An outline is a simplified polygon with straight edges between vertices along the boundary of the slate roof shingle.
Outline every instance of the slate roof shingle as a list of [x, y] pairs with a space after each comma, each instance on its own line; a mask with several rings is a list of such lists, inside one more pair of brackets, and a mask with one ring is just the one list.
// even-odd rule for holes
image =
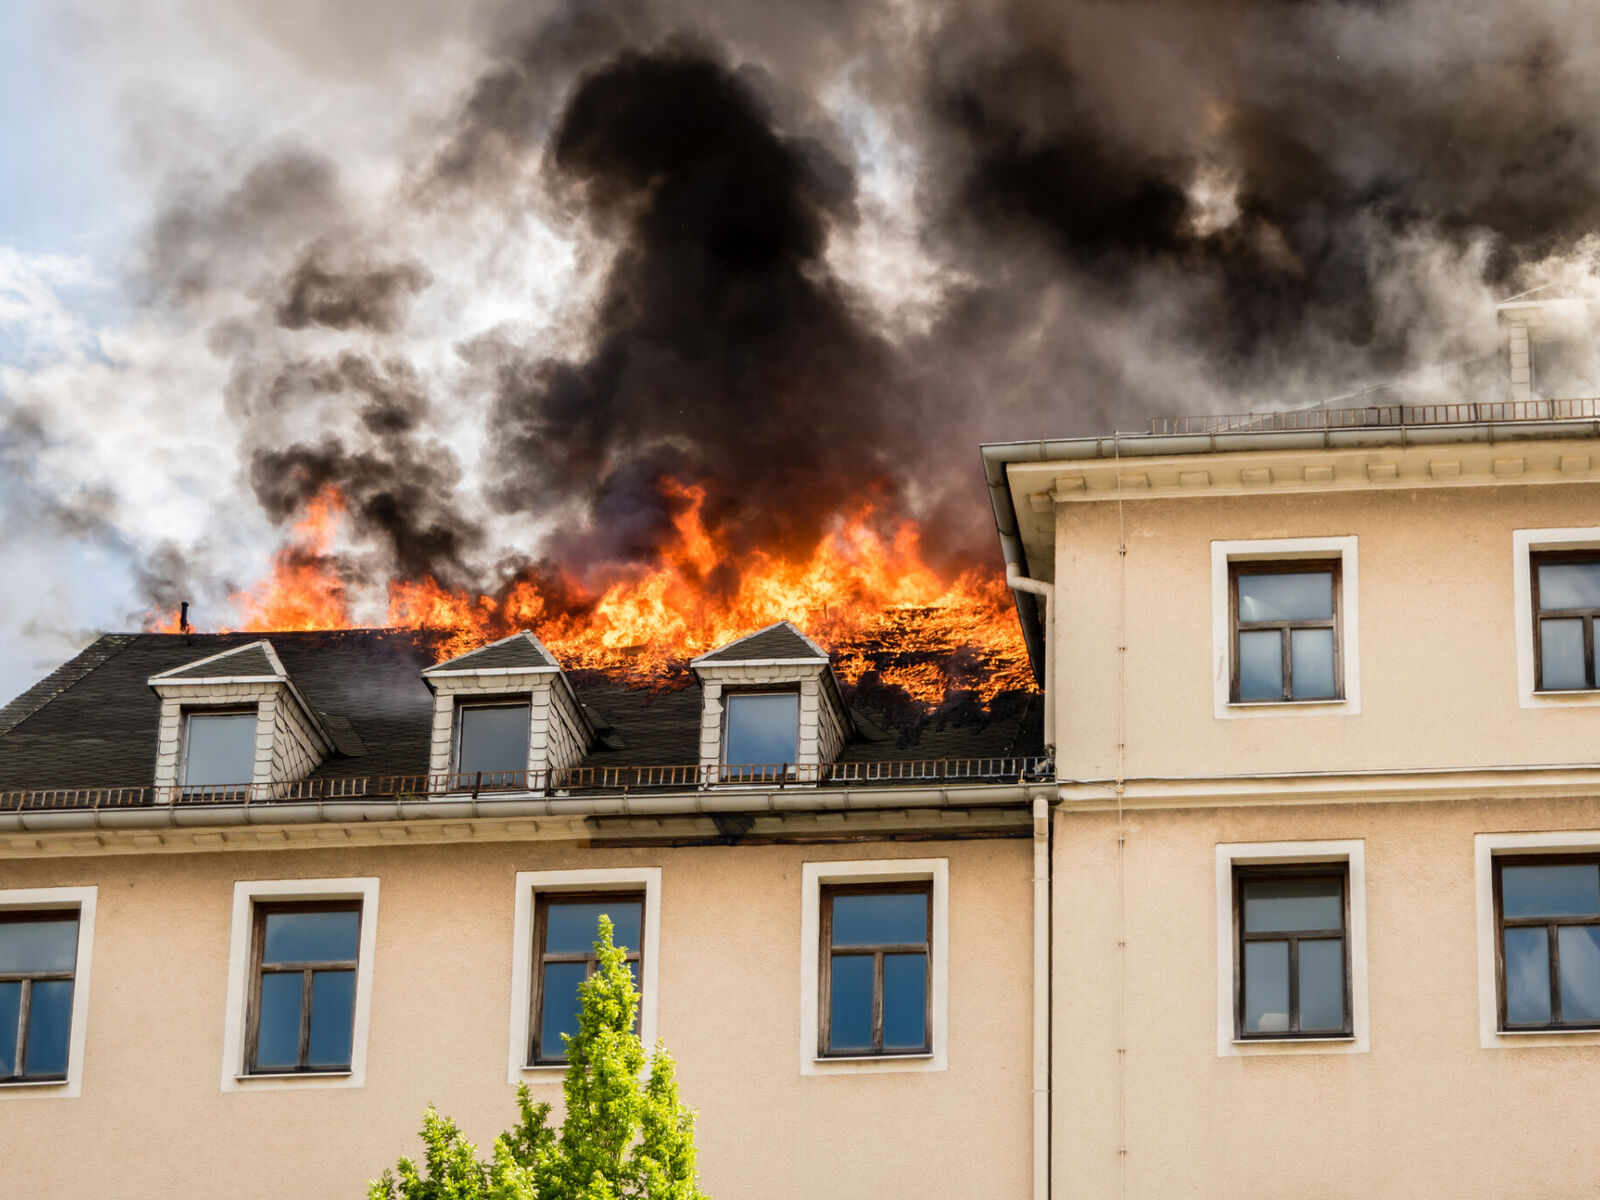
[[476, 671], [515, 668], [559, 669], [559, 665], [541, 643], [526, 633], [520, 633], [449, 660], [432, 665], [435, 671]]
[[[147, 786], [154, 776], [160, 701], [147, 680], [204, 657], [261, 640], [262, 634], [109, 634], [0, 711], [0, 792], [36, 789]], [[420, 672], [434, 663], [444, 635], [420, 631], [366, 629], [305, 633], [272, 632], [270, 641], [284, 668], [333, 737], [339, 751], [316, 768], [313, 779], [418, 775], [428, 772], [433, 697]], [[1030, 756], [1042, 753], [1042, 699], [1035, 693], [1002, 693], [986, 708], [963, 696], [930, 714], [895, 691], [863, 685], [846, 691], [856, 731], [840, 755], [842, 761]], [[603, 671], [572, 670], [566, 676], [600, 737], [585, 762], [592, 766], [683, 765], [698, 762], [701, 694], [688, 673], [678, 688], [639, 687]]]
[[698, 657], [696, 663], [717, 664], [773, 660], [803, 660], [826, 661], [828, 657], [788, 622], [784, 621], [737, 640], [727, 645]]
[[259, 644], [250, 644], [234, 650], [206, 656], [188, 666], [177, 668], [163, 673], [164, 679], [175, 682], [225, 678], [245, 678], [276, 677], [279, 671]]

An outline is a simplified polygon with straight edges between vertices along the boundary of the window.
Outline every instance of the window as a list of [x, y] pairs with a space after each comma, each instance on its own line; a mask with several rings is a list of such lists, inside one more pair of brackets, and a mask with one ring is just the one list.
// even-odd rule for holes
[[805, 862], [802, 869], [802, 969], [800, 1069], [803, 1075], [945, 1070], [948, 1058], [948, 859]]
[[1597, 688], [1594, 621], [1600, 614], [1600, 553], [1567, 551], [1533, 553], [1530, 567], [1537, 691], [1591, 690]]
[[529, 1065], [565, 1064], [565, 1045], [561, 1035], [575, 1035], [581, 1005], [578, 988], [598, 967], [594, 951], [600, 914], [608, 914], [613, 924], [613, 945], [626, 948], [628, 965], [638, 987], [641, 973], [645, 899], [640, 893], [621, 892], [605, 894], [574, 894], [546, 893], [538, 897], [535, 925], [535, 992], [531, 1022]]
[[527, 779], [530, 714], [530, 704], [525, 699], [516, 703], [458, 705], [456, 733], [456, 773], [471, 777], [477, 786], [498, 787], [521, 787]]
[[235, 884], [229, 966], [222, 1091], [364, 1086], [379, 883], [374, 877], [302, 880], [241, 881]]
[[1366, 1053], [1369, 1049], [1364, 842], [1352, 840], [1220, 844], [1216, 847], [1217, 1045], [1219, 1057]]
[[821, 905], [820, 1016], [819, 1056], [921, 1054], [930, 1050], [931, 888], [930, 882], [868, 886], [838, 885], [823, 888]]
[[647, 1047], [656, 1042], [662, 868], [656, 866], [527, 872], [518, 872], [515, 881], [514, 924], [510, 967], [511, 993], [508, 1053], [508, 1083], [559, 1084], [564, 1074], [565, 1062], [561, 1032], [574, 1033], [578, 984], [592, 971], [593, 947], [600, 911], [612, 916], [615, 943], [627, 947], [641, 996], [636, 1029]]
[[0, 1099], [22, 1097], [77, 1097], [81, 1092], [92, 937], [96, 892], [92, 886], [55, 888], [0, 890]]
[[730, 767], [743, 769], [728, 772], [730, 778], [755, 780], [776, 778], [795, 763], [797, 758], [799, 697], [796, 691], [725, 693], [723, 759]]
[[1272, 702], [1340, 699], [1342, 694], [1339, 636], [1340, 563], [1336, 559], [1280, 562], [1235, 562], [1230, 564], [1230, 607], [1233, 636], [1231, 699], [1235, 702]]
[[1241, 867], [1235, 870], [1234, 920], [1238, 939], [1236, 996], [1238, 1037], [1321, 1037], [1347, 1035], [1351, 1032], [1346, 908], [1347, 872], [1343, 863], [1338, 865]]
[[186, 789], [233, 789], [247, 787], [253, 780], [257, 733], [258, 712], [253, 708], [246, 711], [202, 712], [190, 711], [185, 716], [183, 754], [180, 769], [180, 781]]
[[1358, 538], [1349, 536], [1211, 541], [1212, 667], [1214, 717], [1223, 720], [1355, 716], [1361, 712]]
[[257, 904], [255, 911], [253, 985], [249, 1028], [247, 1074], [350, 1070], [361, 913], [360, 902]]
[[1600, 1028], [1600, 856], [1552, 858], [1496, 858], [1495, 863], [1495, 906], [1497, 933], [1499, 1027], [1506, 1030], [1527, 1029]]
[[68, 1072], [74, 982], [78, 945], [79, 920], [77, 910], [0, 912], [0, 1082], [65, 1081]]

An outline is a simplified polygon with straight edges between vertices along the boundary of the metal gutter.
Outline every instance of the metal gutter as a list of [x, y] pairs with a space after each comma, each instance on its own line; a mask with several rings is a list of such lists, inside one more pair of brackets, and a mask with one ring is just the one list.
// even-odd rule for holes
[[76, 810], [38, 810], [0, 813], [0, 833], [236, 826], [267, 826], [324, 823], [555, 817], [691, 816], [724, 813], [787, 813], [834, 812], [912, 808], [969, 808], [1027, 804], [1037, 797], [1055, 797], [1055, 784], [1019, 782], [958, 787], [842, 789], [708, 790], [652, 795], [622, 793], [577, 797], [551, 797], [528, 793], [475, 798], [467, 795], [427, 800], [353, 799]]

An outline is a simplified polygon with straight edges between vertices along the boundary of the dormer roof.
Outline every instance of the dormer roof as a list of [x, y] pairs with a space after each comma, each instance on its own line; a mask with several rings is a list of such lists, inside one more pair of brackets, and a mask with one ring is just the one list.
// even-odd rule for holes
[[829, 656], [820, 646], [789, 621], [783, 620], [697, 657], [691, 661], [691, 668], [706, 665], [779, 666], [829, 664]]
[[421, 671], [424, 679], [442, 676], [559, 673], [561, 669], [553, 655], [532, 632], [523, 631], [454, 658], [433, 665]]
[[204, 657], [150, 677], [147, 682], [152, 688], [162, 684], [289, 683], [288, 675], [270, 643], [264, 639]]

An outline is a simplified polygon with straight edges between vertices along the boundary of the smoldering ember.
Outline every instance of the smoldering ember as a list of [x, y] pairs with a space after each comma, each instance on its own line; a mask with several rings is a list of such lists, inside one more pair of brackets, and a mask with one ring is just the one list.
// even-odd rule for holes
[[[450, 1158], [462, 1195], [794, 1196], [1569, 1195], [1590, 1191], [1582, 1069], [1600, 1039], [1600, 672], [1600, 21], [1559, 0], [986, 0], [982, 3], [665, 0], [62, 3], [0, 15], [0, 74], [18, 111], [0, 126], [0, 580], [0, 1095], [19, 1195], [168, 1195], [177, 1176], [158, 1152], [184, 1129], [184, 1186], [200, 1194], [352, 1196], [403, 1154], [430, 1104], [479, 1148]], [[583, 1113], [579, 984], [604, 975], [603, 913], [637, 987], [636, 1033], [669, 1046], [692, 1129], [659, 1079], [608, 1151], [524, 1135], [482, 1167], [519, 1094]]]

